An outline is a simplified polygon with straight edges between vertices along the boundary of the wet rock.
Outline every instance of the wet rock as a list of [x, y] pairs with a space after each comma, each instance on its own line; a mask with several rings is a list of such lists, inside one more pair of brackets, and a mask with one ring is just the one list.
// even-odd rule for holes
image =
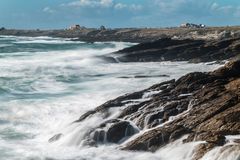
[[[155, 151], [164, 146], [175, 141], [184, 136], [188, 136], [182, 142], [186, 143], [199, 141], [203, 142], [195, 150], [195, 159], [199, 159], [214, 147], [223, 146], [227, 143], [225, 137], [228, 135], [240, 135], [240, 90], [240, 59], [229, 63], [213, 72], [205, 73], [196, 72], [188, 74], [176, 80], [172, 80], [157, 84], [147, 89], [120, 97], [113, 100], [109, 101], [84, 115], [74, 123], [80, 123], [93, 115], [97, 114], [101, 115], [108, 120], [92, 130], [94, 140], [104, 142], [106, 139], [108, 142], [120, 144], [125, 137], [130, 137], [136, 133], [136, 127], [141, 130], [149, 129], [135, 137], [120, 147], [125, 150], [134, 150]], [[116, 107], [120, 107], [120, 112], [117, 116], [113, 118], [109, 116], [109, 110]], [[146, 93], [155, 93], [144, 98]]]
[[204, 155], [215, 147], [215, 145], [211, 143], [203, 143], [201, 144], [200, 144], [196, 147], [194, 151], [193, 160], [197, 160], [201, 159]]
[[[240, 145], [225, 145], [227, 146], [219, 147], [218, 150], [218, 154], [212, 155], [211, 159], [223, 159], [231, 157], [230, 159], [239, 159], [239, 155]], [[196, 159], [200, 159], [201, 156], [205, 154], [202, 154], [207, 150], [211, 150], [212, 148], [212, 146], [211, 145], [207, 145], [208, 147], [203, 148], [203, 152], [202, 153], [200, 152], [195, 152], [198, 154], [195, 154], [196, 158], [195, 156], [194, 160]], [[207, 158], [203, 156], [203, 159]], [[196, 150], [199, 151], [201, 150]]]
[[236, 139], [235, 138], [234, 143], [236, 143], [240, 144], [240, 139]]
[[240, 61], [232, 61], [228, 63], [225, 66], [218, 69], [213, 72], [212, 74], [218, 76], [226, 78], [231, 77], [240, 77]]
[[122, 121], [112, 125], [108, 130], [106, 136], [107, 134], [107, 141], [113, 143], [117, 143], [124, 138], [127, 137], [134, 135], [136, 133], [136, 129], [128, 122], [126, 121]]
[[50, 143], [55, 142], [56, 141], [60, 139], [60, 138], [64, 135], [60, 133], [55, 135], [47, 141]]
[[106, 141], [105, 136], [106, 138], [106, 134], [105, 130], [98, 130], [94, 132], [94, 136], [93, 139], [97, 142], [105, 142]]
[[122, 76], [117, 78], [121, 78], [126, 79], [131, 78], [149, 78], [162, 77], [171, 77], [168, 75], [163, 75], [165, 74], [161, 75], [141, 75], [127, 76]]
[[118, 119], [112, 119], [102, 123], [97, 127], [92, 129], [89, 133], [86, 139], [88, 139], [88, 141], [93, 141], [95, 142], [94, 145], [98, 144], [111, 143], [118, 143], [121, 141], [125, 140], [138, 132], [138, 129], [130, 123], [130, 122]]
[[[190, 134], [187, 139], [184, 140], [185, 143], [195, 141], [205, 141], [206, 143], [199, 146], [199, 149], [196, 150], [198, 159], [215, 146], [223, 146], [225, 143], [225, 135], [235, 135], [240, 134], [240, 115], [239, 111], [240, 109], [239, 78], [240, 74], [237, 69], [239, 61], [235, 62], [230, 62], [224, 67], [211, 73], [192, 73], [184, 76], [175, 82], [174, 87], [171, 92], [173, 94], [190, 92], [194, 94], [185, 100], [190, 103], [189, 98], [196, 99], [197, 101], [191, 105], [190, 109], [185, 114], [181, 114], [168, 124], [158, 127], [146, 132], [127, 144], [123, 149], [138, 150], [139, 146], [148, 146], [146, 150], [152, 151], [169, 143], [176, 140], [185, 135]], [[221, 76], [218, 74], [220, 70], [225, 72]], [[163, 134], [164, 132], [164, 141], [160, 140]], [[173, 95], [169, 97], [173, 98]]]
[[218, 61], [226, 60], [235, 57], [239, 55], [240, 47], [240, 38], [233, 38], [224, 36], [226, 37], [221, 40], [201, 40], [185, 39], [181, 40], [177, 39], [165, 38], [151, 42], [144, 43], [124, 49], [114, 53], [114, 54], [118, 56], [118, 60], [122, 62], [141, 62], [176, 61], [189, 61], [193, 63], [205, 62]]
[[108, 56], [98, 56], [98, 58], [99, 58], [105, 61], [105, 62], [112, 63], [118, 63], [118, 62], [115, 58]]
[[201, 133], [193, 133], [189, 135], [187, 139], [184, 140], [184, 143], [195, 141], [206, 141], [207, 143], [211, 143], [215, 146], [221, 146], [225, 144], [225, 139], [226, 141], [225, 135], [224, 137], [221, 133], [215, 132], [203, 132]]

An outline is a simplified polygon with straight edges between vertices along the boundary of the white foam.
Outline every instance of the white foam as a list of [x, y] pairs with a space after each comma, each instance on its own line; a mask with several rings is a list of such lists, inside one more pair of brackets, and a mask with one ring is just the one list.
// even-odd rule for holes
[[236, 146], [231, 146], [217, 147], [212, 150], [203, 156], [204, 157], [200, 159], [203, 160], [239, 160], [240, 156], [240, 146], [234, 145]]
[[30, 44], [28, 43], [35, 44], [33, 43], [38, 44], [70, 44], [77, 43], [75, 44], [79, 43], [77, 44], [81, 43], [85, 43], [84, 42], [78, 41], [62, 40], [63, 39], [55, 40], [46, 40], [48, 39], [42, 40], [44, 39], [35, 40], [35, 39], [33, 40], [29, 39], [31, 40], [19, 41], [13, 43], [18, 44]]
[[236, 143], [235, 140], [240, 140], [240, 135], [227, 135], [229, 136], [225, 136], [226, 138], [226, 142], [227, 140], [228, 144], [235, 144]]
[[[36, 52], [32, 53], [24, 52], [13, 53], [19, 56], [4, 57], [0, 59], [0, 85], [6, 92], [1, 97], [0, 120], [7, 123], [0, 124], [0, 156], [4, 159], [17, 159], [20, 157], [23, 159], [44, 159], [48, 157], [59, 159], [82, 159], [109, 159], [113, 160], [120, 159], [128, 159], [130, 155], [134, 159], [158, 159], [162, 155], [146, 153], [137, 154], [130, 152], [119, 151], [113, 146], [104, 146], [97, 148], [88, 148], [81, 145], [87, 131], [102, 122], [102, 116], [97, 116], [80, 124], [69, 125], [87, 111], [94, 108], [107, 101], [125, 93], [136, 91], [147, 88], [152, 84], [179, 77], [184, 74], [191, 71], [203, 71], [212, 70], [219, 65], [191, 64], [184, 62], [134, 63], [108, 63], [97, 56], [102, 56], [126, 47], [131, 44], [119, 43], [113, 42], [110, 47], [103, 47], [103, 49], [85, 48], [67, 50], [44, 52]], [[5, 39], [11, 38], [16, 41], [21, 42], [58, 41], [60, 40], [47, 37], [37, 37], [33, 38], [25, 37], [14, 37], [10, 36]], [[156, 77], [136, 79], [122, 79], [117, 77], [129, 75], [140, 75], [138, 74], [170, 75], [170, 77]], [[47, 140], [57, 133], [63, 133], [64, 135], [58, 142], [49, 144]], [[116, 117], [118, 112], [121, 108], [120, 107], [110, 111], [112, 118]], [[143, 99], [156, 94], [154, 91], [146, 94]], [[102, 42], [97, 45], [107, 45]], [[3, 136], [3, 132], [10, 133]]]
[[12, 44], [0, 44], [0, 48], [2, 48], [12, 46]]

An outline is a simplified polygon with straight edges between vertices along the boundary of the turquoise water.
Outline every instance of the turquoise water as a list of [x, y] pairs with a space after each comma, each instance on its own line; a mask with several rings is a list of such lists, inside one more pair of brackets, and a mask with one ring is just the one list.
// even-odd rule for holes
[[[194, 64], [183, 62], [141, 63], [114, 63], [105, 57], [111, 57], [111, 53], [134, 44], [129, 43], [117, 42], [95, 43], [89, 43], [73, 41], [67, 39], [44, 37], [24, 37], [0, 36], [0, 144], [0, 160], [8, 159], [13, 160], [21, 159], [26, 160], [45, 159], [49, 158], [56, 159], [114, 159], [126, 159], [131, 156], [135, 159], [139, 159], [139, 155], [132, 153], [123, 154], [112, 146], [106, 146], [98, 148], [88, 148], [80, 145], [82, 138], [79, 133], [84, 130], [93, 123], [99, 123], [99, 119], [96, 119], [92, 122], [75, 126], [70, 126], [71, 122], [75, 120], [86, 111], [122, 94], [135, 91], [146, 88], [155, 83], [170, 79], [179, 77], [186, 73], [193, 71], [204, 71], [213, 70], [218, 65]], [[49, 144], [47, 140], [55, 134], [65, 132], [68, 136], [58, 143]], [[144, 154], [145, 158], [159, 159], [159, 155], [148, 154]], [[133, 78], [137, 76], [147, 77], [145, 78]], [[116, 156], [116, 154], [122, 154], [122, 156]], [[105, 152], [100, 156], [99, 154]]]

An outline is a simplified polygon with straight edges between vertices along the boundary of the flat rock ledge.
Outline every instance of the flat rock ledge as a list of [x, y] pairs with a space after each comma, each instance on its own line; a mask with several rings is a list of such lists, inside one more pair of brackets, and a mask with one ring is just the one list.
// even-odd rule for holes
[[[229, 143], [226, 137], [230, 135], [240, 135], [240, 60], [236, 60], [228, 63], [224, 66], [212, 72], [204, 73], [198, 72], [190, 73], [177, 80], [172, 80], [157, 84], [147, 89], [133, 93], [124, 95], [109, 101], [93, 110], [90, 111], [81, 116], [75, 123], [80, 123], [96, 115], [101, 115], [106, 121], [101, 123], [98, 127], [92, 129], [86, 136], [90, 145], [101, 145], [105, 142], [118, 144], [120, 148], [124, 150], [145, 151], [149, 151], [153, 152], [181, 138], [185, 137], [181, 143], [187, 143], [197, 141], [202, 141], [206, 142], [198, 145], [194, 152], [194, 159], [198, 160], [215, 147], [222, 146], [222, 150], [231, 148], [240, 151], [240, 139], [234, 139], [233, 145], [224, 145]], [[120, 108], [120, 113], [113, 118], [109, 111], [115, 108]], [[139, 132], [143, 130], [146, 132]]]
[[163, 38], [158, 40], [150, 42], [143, 43], [121, 50], [117, 52], [113, 53], [115, 57], [117, 57], [118, 61], [125, 62], [150, 62], [173, 61], [187, 61], [195, 63], [203, 62], [220, 61], [225, 60], [239, 56], [240, 50], [240, 38], [230, 38], [218, 40], [205, 40], [183, 39], [185, 40], [167, 38]]

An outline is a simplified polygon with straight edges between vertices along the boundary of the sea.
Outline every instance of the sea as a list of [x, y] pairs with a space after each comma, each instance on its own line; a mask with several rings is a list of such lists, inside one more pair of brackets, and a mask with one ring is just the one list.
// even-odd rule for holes
[[[0, 160], [129, 160], [144, 160], [148, 159], [157, 160], [190, 160], [196, 143], [182, 144], [181, 141], [174, 142], [154, 153], [122, 151], [118, 148], [119, 146], [107, 143], [97, 147], [92, 147], [86, 146], [81, 143], [84, 139], [84, 133], [94, 125], [98, 124], [102, 121], [99, 117], [86, 122], [75, 124], [71, 123], [77, 119], [84, 113], [104, 103], [121, 95], [144, 89], [156, 83], [178, 78], [189, 72], [198, 71], [204, 72], [216, 69], [220, 65], [213, 63], [203, 63], [193, 64], [186, 62], [146, 62], [122, 63], [117, 61], [118, 55], [112, 53], [121, 49], [135, 45], [134, 43], [120, 42], [100, 42], [90, 43], [78, 41], [71, 39], [44, 37], [28, 37], [0, 36]], [[48, 140], [58, 133], [64, 133], [65, 137], [54, 143], [49, 143]], [[214, 159], [215, 151], [206, 158]]]

